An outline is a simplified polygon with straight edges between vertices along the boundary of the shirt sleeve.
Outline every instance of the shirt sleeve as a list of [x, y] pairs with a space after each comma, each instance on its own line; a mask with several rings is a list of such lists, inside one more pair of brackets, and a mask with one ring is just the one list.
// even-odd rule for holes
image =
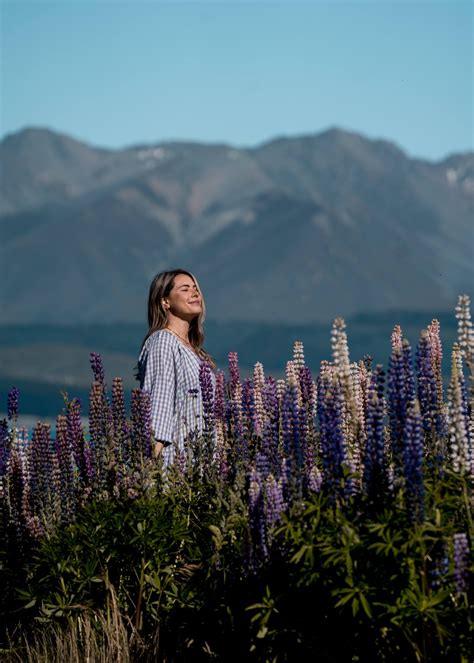
[[148, 350], [142, 388], [150, 394], [151, 408], [151, 422], [153, 433], [156, 439], [171, 444], [176, 408], [176, 386], [177, 376], [175, 358], [173, 350], [173, 340], [170, 334], [166, 333], [157, 334], [151, 339]]

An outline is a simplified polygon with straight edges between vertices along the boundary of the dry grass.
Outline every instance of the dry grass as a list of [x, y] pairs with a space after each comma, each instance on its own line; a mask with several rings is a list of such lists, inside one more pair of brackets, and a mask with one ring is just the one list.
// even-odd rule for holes
[[133, 663], [145, 650], [144, 642], [131, 624], [126, 623], [119, 609], [113, 588], [109, 585], [109, 598], [107, 611], [88, 613], [84, 612], [71, 619], [66, 627], [55, 624], [46, 624], [23, 635], [19, 643], [8, 651], [0, 652], [0, 660], [6, 663]]

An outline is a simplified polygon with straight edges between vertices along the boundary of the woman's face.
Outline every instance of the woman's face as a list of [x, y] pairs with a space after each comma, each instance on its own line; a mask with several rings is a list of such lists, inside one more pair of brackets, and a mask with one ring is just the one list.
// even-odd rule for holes
[[202, 299], [197, 287], [192, 278], [185, 274], [178, 274], [174, 280], [174, 284], [168, 297], [164, 298], [164, 303], [170, 306], [166, 309], [174, 315], [188, 320], [192, 319], [202, 311]]

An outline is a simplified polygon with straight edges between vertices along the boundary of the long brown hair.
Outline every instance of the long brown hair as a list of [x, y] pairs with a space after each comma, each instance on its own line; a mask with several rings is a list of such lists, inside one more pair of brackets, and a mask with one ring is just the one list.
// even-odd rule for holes
[[166, 311], [162, 305], [162, 299], [167, 297], [170, 293], [174, 285], [175, 277], [179, 274], [184, 274], [189, 276], [193, 281], [197, 288], [201, 298], [202, 306], [201, 312], [191, 320], [188, 337], [190, 343], [198, 355], [209, 362], [212, 368], [216, 369], [216, 363], [212, 356], [203, 349], [204, 336], [203, 323], [205, 319], [206, 313], [205, 301], [197, 280], [193, 274], [186, 270], [181, 269], [159, 272], [154, 278], [150, 286], [148, 301], [148, 322], [149, 328], [147, 333], [142, 342], [141, 349], [143, 349], [144, 344], [148, 337], [153, 333], [164, 328], [167, 324], [168, 316]]

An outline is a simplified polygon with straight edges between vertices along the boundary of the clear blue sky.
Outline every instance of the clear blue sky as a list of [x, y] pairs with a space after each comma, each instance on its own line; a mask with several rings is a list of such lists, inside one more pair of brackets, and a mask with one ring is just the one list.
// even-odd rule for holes
[[473, 148], [473, 6], [471, 2], [424, 0], [328, 2], [183, 2], [94, 0], [49, 2], [43, 1], [1, 0], [2, 16], [1, 53], [2, 63], [1, 136], [28, 126], [46, 126], [97, 145], [114, 147], [175, 139], [229, 143], [239, 146], [255, 145], [276, 136], [315, 133], [334, 126], [392, 140], [411, 155], [433, 159]]

